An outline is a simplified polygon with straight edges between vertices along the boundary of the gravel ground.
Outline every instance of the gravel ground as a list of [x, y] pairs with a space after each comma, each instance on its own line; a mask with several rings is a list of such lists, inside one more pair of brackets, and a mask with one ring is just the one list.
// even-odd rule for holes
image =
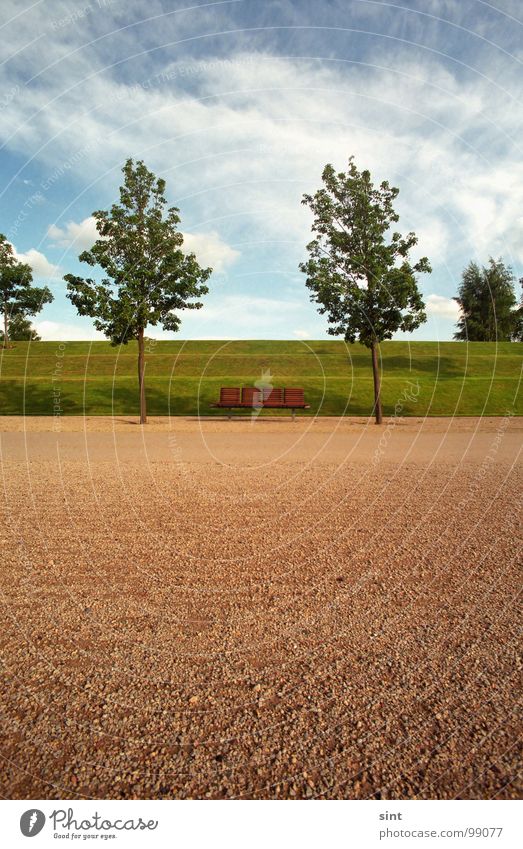
[[1, 649], [3, 669], [0, 794], [9, 798], [518, 798], [520, 658], [518, 639], [521, 539], [522, 466], [503, 461], [496, 433], [482, 462], [392, 462], [389, 454], [376, 464], [277, 462], [256, 469], [219, 463], [85, 462], [49, 458], [20, 463], [3, 456], [1, 597], [3, 602]]

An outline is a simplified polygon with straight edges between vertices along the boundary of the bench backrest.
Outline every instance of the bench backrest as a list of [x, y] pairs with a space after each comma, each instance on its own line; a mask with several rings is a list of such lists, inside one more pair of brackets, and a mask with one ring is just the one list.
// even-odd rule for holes
[[254, 387], [247, 387], [242, 387], [241, 394], [241, 401], [242, 405], [254, 407], [255, 406], [259, 406], [262, 402], [262, 395], [261, 391]]
[[240, 404], [240, 388], [224, 387], [220, 389], [220, 405], [229, 405]]
[[284, 402], [284, 390], [280, 388], [263, 388], [263, 401], [264, 405], [268, 406], [275, 405], [282, 405]]
[[284, 392], [285, 401], [285, 405], [290, 407], [294, 404], [298, 405], [304, 405], [304, 390], [301, 388], [285, 388], [285, 394]]
[[271, 406], [276, 406], [297, 407], [305, 405], [304, 398], [304, 390], [301, 388], [272, 388], [266, 387], [260, 390], [255, 387], [246, 386], [242, 388], [232, 387], [222, 387], [220, 390], [220, 399], [219, 404], [222, 406], [246, 406], [250, 407]]

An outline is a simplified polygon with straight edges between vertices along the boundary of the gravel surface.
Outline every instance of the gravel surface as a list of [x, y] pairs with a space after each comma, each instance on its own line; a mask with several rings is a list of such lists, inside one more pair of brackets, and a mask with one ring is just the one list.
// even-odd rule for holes
[[503, 461], [499, 425], [481, 462], [392, 462], [389, 454], [372, 464], [277, 461], [256, 469], [217, 463], [71, 461], [59, 457], [17, 462], [3, 456], [1, 599], [3, 603], [1, 645], [3, 666], [0, 794], [9, 798], [513, 798], [518, 796], [521, 660], [519, 642], [522, 466]]

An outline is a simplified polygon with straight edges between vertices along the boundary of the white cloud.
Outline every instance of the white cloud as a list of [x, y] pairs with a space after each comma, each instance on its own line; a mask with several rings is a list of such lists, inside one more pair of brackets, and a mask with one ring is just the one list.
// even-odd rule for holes
[[426, 299], [426, 310], [428, 315], [433, 316], [437, 316], [453, 320], [457, 320], [460, 314], [460, 309], [458, 304], [454, 299], [445, 297], [435, 294], [430, 294]]
[[428, 220], [423, 217], [420, 224], [414, 228], [418, 239], [418, 244], [416, 250], [416, 255], [428, 257], [433, 265], [443, 260], [449, 247], [450, 239], [450, 233], [446, 223], [431, 216]]
[[[196, 73], [188, 75], [186, 61], [160, 68], [173, 76], [168, 84], [153, 83], [146, 89], [121, 83], [109, 75], [86, 74], [86, 80], [67, 91], [66, 64], [57, 66], [57, 78], [46, 78], [46, 97], [54, 98], [52, 108], [42, 108], [42, 93], [37, 86], [7, 104], [0, 115], [0, 132], [17, 131], [12, 144], [31, 153], [43, 142], [40, 155], [48, 170], [43, 174], [65, 181], [76, 175], [85, 185], [101, 177], [114, 193], [122, 163], [130, 153], [139, 151], [149, 165], [167, 178], [168, 193], [175, 186], [183, 217], [188, 207], [197, 223], [220, 219], [261, 239], [285, 236], [303, 241], [310, 226], [310, 214], [299, 205], [302, 193], [318, 187], [322, 168], [327, 160], [342, 168], [350, 152], [378, 178], [388, 178], [402, 188], [399, 200], [402, 227], [418, 231], [428, 220], [426, 253], [440, 254], [450, 239], [443, 218], [452, 223], [451, 232], [460, 231], [460, 241], [487, 246], [503, 239], [516, 209], [523, 203], [523, 184], [515, 148], [508, 143], [509, 136], [518, 131], [519, 113], [500, 92], [494, 98], [490, 80], [460, 79], [435, 60], [403, 61], [396, 56], [388, 69], [373, 68], [238, 52], [231, 61], [192, 63]], [[62, 246], [89, 247], [97, 233], [90, 218], [50, 230]], [[493, 165], [493, 137], [497, 147]]]
[[24, 253], [18, 253], [13, 246], [15, 256], [18, 261], [28, 264], [36, 277], [51, 278], [57, 278], [61, 277], [61, 271], [59, 267], [49, 262], [43, 253], [35, 249], [30, 249]]
[[[146, 335], [151, 338], [163, 339], [176, 338], [192, 338], [224, 340], [254, 338], [280, 338], [289, 336], [286, 330], [289, 320], [303, 320], [309, 318], [307, 301], [291, 300], [280, 300], [276, 298], [266, 298], [254, 295], [233, 295], [215, 294], [204, 299], [204, 308], [200, 310], [181, 310], [177, 312], [182, 320], [181, 330], [173, 336], [172, 331], [165, 331], [159, 326], [147, 328]], [[33, 323], [43, 340], [84, 340], [105, 339], [104, 335], [88, 324], [86, 319], [83, 327], [75, 324], [41, 320]], [[302, 331], [306, 335], [302, 338], [314, 338], [314, 332], [306, 333]], [[317, 331], [315, 336], [321, 336], [321, 332]]]
[[289, 338], [289, 320], [304, 323], [311, 318], [307, 299], [299, 300], [279, 299], [247, 294], [226, 294], [214, 293], [204, 299], [204, 308], [197, 311], [179, 311], [182, 322], [180, 337], [201, 338], [216, 337], [217, 330], [226, 338]]
[[104, 334], [87, 325], [85, 328], [78, 325], [47, 320], [36, 320], [32, 322], [43, 341], [64, 341], [101, 340], [105, 339]]
[[184, 247], [187, 252], [194, 252], [200, 265], [212, 267], [214, 271], [219, 273], [224, 271], [229, 266], [239, 257], [240, 252], [234, 249], [221, 239], [217, 232], [213, 231], [206, 233], [198, 233], [194, 234], [184, 233]]
[[[240, 253], [222, 240], [216, 231], [211, 231], [207, 233], [184, 233], [184, 247], [187, 252], [194, 252], [200, 264], [204, 266], [211, 266], [215, 272], [222, 272], [236, 260]], [[79, 222], [70, 221], [62, 228], [52, 224], [48, 230], [48, 237], [53, 240], [53, 245], [66, 249], [73, 248], [78, 251], [91, 248], [95, 241], [100, 238], [94, 217], [90, 216]]]
[[310, 337], [310, 335], [306, 330], [300, 329], [295, 329], [294, 331], [293, 329], [293, 334], [296, 338], [301, 339], [306, 339]]
[[62, 228], [55, 225], [51, 225], [48, 230], [48, 236], [53, 240], [53, 244], [66, 249], [71, 248], [80, 251], [90, 249], [99, 236], [94, 217], [90, 216], [77, 223], [71, 220]]

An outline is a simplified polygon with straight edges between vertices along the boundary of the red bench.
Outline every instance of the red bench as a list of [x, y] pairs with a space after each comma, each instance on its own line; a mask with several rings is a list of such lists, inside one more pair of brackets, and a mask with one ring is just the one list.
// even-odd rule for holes
[[[220, 390], [220, 399], [218, 403], [210, 405], [213, 407], [230, 410], [238, 408], [249, 409], [291, 409], [294, 421], [296, 409], [309, 409], [310, 405], [306, 404], [304, 398], [304, 390], [300, 388], [268, 388], [258, 389], [254, 387], [232, 388], [223, 386]], [[229, 414], [229, 419], [233, 417]]]

